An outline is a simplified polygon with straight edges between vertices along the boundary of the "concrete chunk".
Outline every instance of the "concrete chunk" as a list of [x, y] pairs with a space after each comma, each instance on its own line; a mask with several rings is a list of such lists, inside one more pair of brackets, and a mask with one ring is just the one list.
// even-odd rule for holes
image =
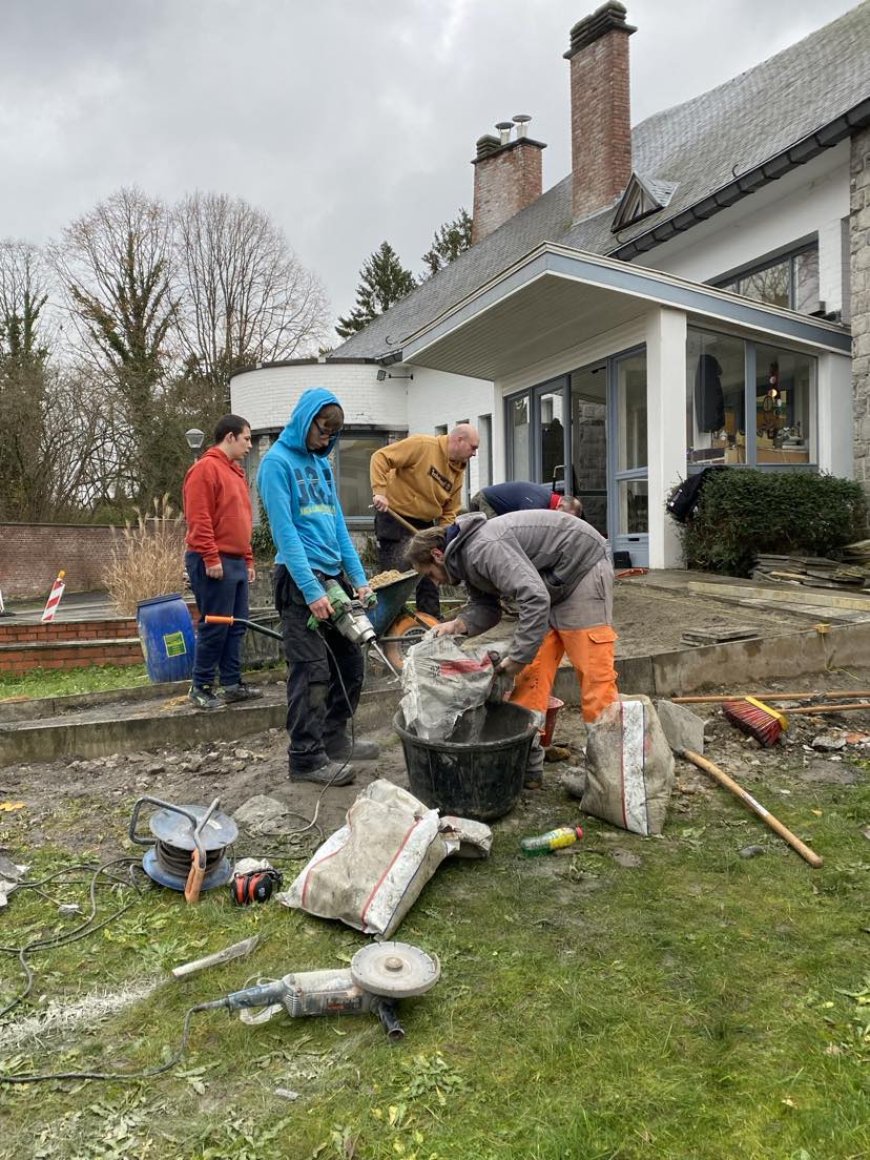
[[667, 740], [672, 749], [685, 749], [702, 755], [704, 751], [704, 721], [695, 713], [684, 706], [675, 704], [668, 700], [662, 699], [655, 702], [656, 709]]

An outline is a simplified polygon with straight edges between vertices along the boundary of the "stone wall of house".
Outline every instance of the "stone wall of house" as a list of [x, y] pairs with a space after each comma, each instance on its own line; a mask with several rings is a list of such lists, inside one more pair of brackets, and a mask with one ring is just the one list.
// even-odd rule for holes
[[850, 180], [851, 215], [850, 220], [851, 280], [851, 322], [853, 338], [854, 454], [855, 477], [862, 485], [870, 501], [870, 128], [866, 128], [852, 138]]
[[103, 588], [102, 573], [109, 556], [113, 536], [118, 530], [104, 525], [92, 526], [44, 524], [2, 523], [0, 527], [0, 588], [4, 601], [47, 596], [53, 582], [62, 569], [65, 573], [64, 581], [69, 592], [97, 591]]

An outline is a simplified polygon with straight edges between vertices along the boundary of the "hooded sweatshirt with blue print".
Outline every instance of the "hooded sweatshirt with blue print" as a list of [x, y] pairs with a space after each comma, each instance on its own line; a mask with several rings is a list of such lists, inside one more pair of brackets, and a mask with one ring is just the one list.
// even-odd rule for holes
[[314, 572], [335, 577], [344, 572], [355, 590], [367, 584], [364, 570], [347, 528], [339, 502], [333, 473], [328, 457], [338, 437], [334, 435], [323, 450], [315, 452], [308, 449], [307, 440], [312, 421], [326, 405], [341, 405], [332, 392], [320, 387], [306, 390], [301, 396], [279, 438], [263, 458], [257, 474], [258, 492], [268, 517], [277, 551], [274, 563], [284, 564], [309, 605], [324, 596], [324, 587]]

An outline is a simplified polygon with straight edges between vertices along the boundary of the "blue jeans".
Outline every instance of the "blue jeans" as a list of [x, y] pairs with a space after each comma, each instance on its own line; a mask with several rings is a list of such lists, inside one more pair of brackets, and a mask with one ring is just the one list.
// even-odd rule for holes
[[198, 687], [213, 685], [217, 670], [222, 687], [240, 684], [242, 647], [246, 629], [244, 625], [207, 625], [203, 618], [207, 615], [229, 616], [239, 619], [249, 619], [249, 605], [248, 565], [244, 559], [222, 555], [223, 577], [219, 579], [208, 578], [202, 556], [198, 553], [188, 551], [184, 558], [190, 583], [201, 618], [197, 625], [192, 683]]

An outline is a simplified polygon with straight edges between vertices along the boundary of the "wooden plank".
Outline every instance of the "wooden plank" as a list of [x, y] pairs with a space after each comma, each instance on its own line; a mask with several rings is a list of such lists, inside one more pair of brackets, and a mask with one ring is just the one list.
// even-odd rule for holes
[[732, 598], [745, 599], [749, 597], [782, 604], [797, 603], [814, 606], [818, 605], [820, 609], [833, 608], [850, 609], [865, 612], [870, 618], [870, 597], [857, 594], [844, 594], [831, 590], [820, 592], [813, 592], [810, 586], [774, 588], [761, 586], [755, 583], [747, 584], [735, 584], [698, 581], [688, 581], [688, 592], [705, 596], [727, 596]]

